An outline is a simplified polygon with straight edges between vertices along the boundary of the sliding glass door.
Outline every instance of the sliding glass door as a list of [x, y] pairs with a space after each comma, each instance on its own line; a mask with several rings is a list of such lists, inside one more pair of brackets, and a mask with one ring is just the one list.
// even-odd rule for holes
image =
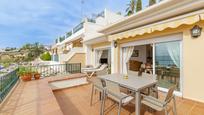
[[181, 41], [174, 41], [172, 42], [168, 42], [156, 43], [155, 46], [155, 74], [157, 74], [157, 78], [159, 82], [159, 87], [165, 88], [169, 88], [170, 86], [175, 85], [177, 86], [177, 91], [180, 91], [180, 85], [181, 87], [180, 80], [180, 75], [181, 69], [180, 71], [181, 65], [181, 49], [180, 44], [181, 46]]

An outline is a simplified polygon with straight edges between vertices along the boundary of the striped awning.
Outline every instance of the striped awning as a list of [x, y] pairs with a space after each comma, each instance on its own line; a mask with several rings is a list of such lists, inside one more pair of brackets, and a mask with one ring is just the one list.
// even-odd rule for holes
[[198, 15], [190, 16], [183, 18], [176, 19], [172, 19], [168, 21], [164, 21], [159, 23], [153, 24], [138, 28], [134, 29], [119, 33], [112, 35], [109, 36], [109, 41], [117, 40], [127, 38], [134, 37], [138, 35], [142, 35], [146, 33], [151, 33], [157, 31], [162, 31], [168, 28], [176, 28], [182, 25], [191, 25], [196, 23], [202, 20], [204, 20], [204, 14], [200, 14]]

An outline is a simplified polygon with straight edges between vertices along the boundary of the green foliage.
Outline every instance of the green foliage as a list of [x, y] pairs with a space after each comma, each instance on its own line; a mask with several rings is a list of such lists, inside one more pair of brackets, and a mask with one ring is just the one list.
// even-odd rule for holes
[[137, 0], [136, 5], [136, 12], [138, 12], [138, 11], [142, 10], [142, 1], [141, 0]]
[[56, 38], [55, 43], [58, 43], [58, 39], [57, 40]]
[[127, 16], [134, 14], [135, 12], [136, 4], [135, 0], [131, 0], [129, 4], [127, 4], [128, 8], [127, 6], [126, 12], [127, 14], [125, 15], [129, 15]]
[[61, 36], [63, 37], [59, 37], [59, 41], [61, 42], [65, 40], [65, 36]]
[[10, 66], [10, 63], [3, 63], [3, 65], [2, 63], [3, 67], [7, 68], [8, 67]]
[[72, 35], [72, 31], [68, 32], [67, 31], [66, 36], [67, 38]]
[[19, 76], [25, 75], [28, 74], [32, 74], [33, 73], [33, 69], [30, 67], [25, 67], [21, 66], [20, 68], [19, 66], [19, 69], [17, 73]]
[[49, 52], [46, 52], [44, 53], [39, 57], [44, 61], [50, 61], [51, 60], [51, 56]]
[[155, 4], [156, 4], [156, 0], [149, 0], [149, 6], [151, 6]]
[[24, 60], [23, 58], [23, 61], [32, 61], [38, 57], [43, 53], [44, 53], [45, 49], [43, 46], [36, 42], [37, 43], [31, 44], [25, 44], [21, 49], [21, 51], [26, 52], [27, 52], [27, 54]]
[[7, 51], [11, 51], [16, 50], [15, 46], [14, 48], [8, 47], [4, 50]]

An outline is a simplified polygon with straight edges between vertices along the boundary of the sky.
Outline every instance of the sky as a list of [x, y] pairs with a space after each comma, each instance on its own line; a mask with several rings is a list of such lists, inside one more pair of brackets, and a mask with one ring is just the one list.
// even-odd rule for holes
[[[130, 0], [84, 0], [84, 4], [81, 6], [81, 0], [0, 0], [0, 48], [13, 47], [20, 47], [26, 43], [31, 43], [38, 42], [45, 45], [49, 45], [54, 44], [55, 39], [69, 31], [75, 26], [81, 22], [82, 16], [90, 16], [95, 13], [96, 14], [102, 12], [105, 8], [114, 12], [122, 12], [122, 14], [125, 14], [125, 11]], [[147, 0], [143, 0], [143, 7], [147, 6]]]

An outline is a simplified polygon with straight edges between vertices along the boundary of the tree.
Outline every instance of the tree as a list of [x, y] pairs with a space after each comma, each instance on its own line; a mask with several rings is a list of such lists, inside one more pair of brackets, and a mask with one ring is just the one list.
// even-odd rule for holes
[[25, 61], [31, 61], [35, 59], [41, 55], [43, 52], [44, 54], [45, 48], [37, 42], [33, 44], [27, 44], [22, 47], [21, 50], [22, 51], [27, 54], [24, 60]]
[[49, 52], [47, 52], [43, 53], [40, 57], [40, 59], [42, 59], [44, 61], [50, 61], [51, 60], [51, 56]]
[[125, 15], [129, 15], [127, 16], [134, 14], [135, 12], [136, 4], [135, 0], [131, 0], [129, 4], [127, 4], [128, 8], [127, 7], [126, 11], [127, 14]]
[[155, 4], [156, 4], [156, 0], [149, 0], [149, 6], [151, 6]]
[[142, 1], [141, 0], [137, 0], [136, 5], [136, 12], [138, 12], [138, 11], [142, 10]]

